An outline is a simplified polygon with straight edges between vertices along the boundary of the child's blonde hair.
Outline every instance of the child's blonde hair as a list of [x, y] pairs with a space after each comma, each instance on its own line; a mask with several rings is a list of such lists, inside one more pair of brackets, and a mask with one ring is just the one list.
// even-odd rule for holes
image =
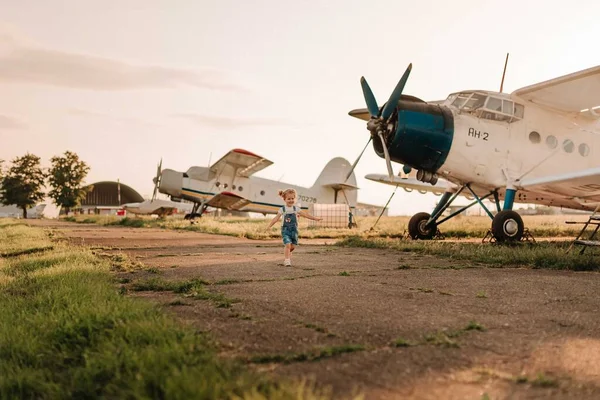
[[297, 196], [296, 190], [292, 188], [288, 188], [288, 189], [278, 191], [279, 196], [283, 198], [285, 200], [287, 194], [294, 194], [294, 196]]

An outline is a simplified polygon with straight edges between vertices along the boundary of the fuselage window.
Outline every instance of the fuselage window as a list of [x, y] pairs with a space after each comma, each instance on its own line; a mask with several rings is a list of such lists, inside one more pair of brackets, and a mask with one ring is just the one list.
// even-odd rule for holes
[[260, 193], [263, 197], [265, 195], [265, 191], [263, 190], [261, 190]]
[[227, 183], [224, 183], [223, 186], [225, 189], [229, 186], [228, 185]]
[[563, 143], [563, 150], [568, 153], [572, 153], [574, 149], [574, 144], [570, 139], [566, 139]]
[[217, 188], [220, 187], [220, 182], [217, 181], [215, 184], [215, 185]]
[[557, 139], [555, 136], [551, 135], [546, 138], [546, 143], [549, 148], [552, 149], [556, 148], [557, 144]]
[[583, 143], [579, 145], [578, 150], [581, 156], [586, 157], [588, 156], [590, 152], [590, 148], [589, 147], [586, 143]]
[[529, 137], [530, 142], [536, 144], [541, 142], [541, 137], [539, 133], [535, 131], [531, 131], [533, 132], [530, 132]]
[[234, 185], [236, 184], [232, 185], [232, 190], [235, 190], [236, 189], [236, 185]]
[[240, 192], [243, 191], [243, 187], [242, 186], [238, 186], [238, 189]]

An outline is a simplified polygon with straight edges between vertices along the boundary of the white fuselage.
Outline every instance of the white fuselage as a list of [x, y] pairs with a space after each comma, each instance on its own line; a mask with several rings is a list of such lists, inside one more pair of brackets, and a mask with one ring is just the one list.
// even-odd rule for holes
[[[484, 119], [447, 104], [454, 116], [454, 134], [452, 144], [447, 159], [438, 172], [440, 176], [450, 181], [471, 183], [480, 190], [478, 194], [497, 188], [502, 189], [518, 183], [520, 179], [549, 176], [596, 167], [600, 164], [596, 158], [595, 152], [600, 148], [600, 127], [597, 121], [583, 115], [576, 116], [547, 109], [513, 98], [514, 101], [524, 105], [524, 118], [509, 122]], [[583, 209], [590, 208], [574, 200], [553, 198], [550, 193], [540, 192], [536, 193], [518, 193], [515, 201]], [[507, 94], [495, 94], [509, 99]]]

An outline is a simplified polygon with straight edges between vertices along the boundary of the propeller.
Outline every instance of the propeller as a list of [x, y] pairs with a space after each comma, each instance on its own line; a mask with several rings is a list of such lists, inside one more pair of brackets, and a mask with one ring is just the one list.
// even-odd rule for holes
[[155, 184], [153, 192], [152, 201], [154, 201], [156, 197], [161, 178], [162, 162], [162, 157], [157, 167], [157, 170], [156, 175], [153, 179], [154, 184]]
[[367, 124], [367, 129], [370, 131], [371, 135], [365, 147], [352, 166], [350, 171], [345, 179], [350, 177], [368, 145], [376, 135], [381, 142], [383, 149], [389, 176], [391, 181], [393, 181], [394, 174], [384, 134], [390, 135], [395, 125], [389, 120], [397, 106], [409, 76], [412, 69], [412, 63], [409, 65], [393, 91], [384, 107], [380, 109], [373, 93], [365, 78], [362, 76], [360, 81], [367, 108], [371, 117]]

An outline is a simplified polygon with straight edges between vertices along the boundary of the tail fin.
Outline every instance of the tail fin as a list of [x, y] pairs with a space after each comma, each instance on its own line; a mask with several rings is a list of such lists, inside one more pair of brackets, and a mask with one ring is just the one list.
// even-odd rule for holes
[[329, 187], [337, 190], [341, 189], [348, 190], [353, 190], [358, 189], [356, 185], [357, 184], [354, 172], [346, 179], [346, 177], [351, 168], [352, 164], [343, 158], [341, 157], [336, 157], [328, 162], [315, 182], [313, 188], [320, 186], [321, 187]]

